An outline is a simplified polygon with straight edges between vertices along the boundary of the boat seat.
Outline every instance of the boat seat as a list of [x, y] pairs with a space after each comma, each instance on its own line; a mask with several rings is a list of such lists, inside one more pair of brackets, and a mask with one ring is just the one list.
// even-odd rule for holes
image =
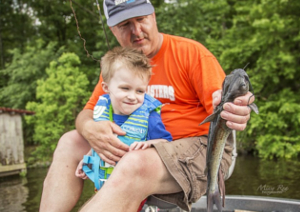
[[163, 212], [161, 211], [168, 212], [187, 212], [183, 210], [181, 208], [177, 207], [177, 205], [169, 203], [165, 201], [159, 199], [154, 196], [149, 196], [145, 204], [143, 212]]

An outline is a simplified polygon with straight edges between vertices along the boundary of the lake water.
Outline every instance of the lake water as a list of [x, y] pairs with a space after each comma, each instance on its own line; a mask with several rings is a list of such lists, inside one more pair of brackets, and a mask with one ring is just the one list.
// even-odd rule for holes
[[[230, 179], [225, 182], [226, 188], [226, 194], [231, 195], [249, 195], [275, 197], [283, 198], [300, 199], [300, 161], [265, 161], [252, 157], [243, 157], [239, 156], [236, 165], [235, 169]], [[47, 172], [47, 168], [38, 168], [34, 169], [28, 169], [27, 176], [25, 177], [15, 176], [0, 178], [0, 212], [34, 212], [38, 211], [42, 190], [43, 181]], [[77, 205], [72, 211], [77, 211], [80, 207], [87, 199], [94, 194], [93, 189], [93, 184], [88, 180], [86, 179], [83, 194]]]

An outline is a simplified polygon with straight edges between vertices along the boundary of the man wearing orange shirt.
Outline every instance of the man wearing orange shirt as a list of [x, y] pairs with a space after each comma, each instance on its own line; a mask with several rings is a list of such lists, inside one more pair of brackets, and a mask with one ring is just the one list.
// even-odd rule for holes
[[[136, 211], [141, 201], [150, 195], [154, 195], [159, 198], [177, 205], [185, 210], [191, 210], [191, 204], [199, 199], [206, 191], [206, 177], [204, 173], [206, 158], [207, 135], [209, 124], [199, 125], [207, 116], [213, 112], [213, 106], [217, 105], [220, 101], [222, 81], [225, 77], [224, 72], [216, 59], [204, 46], [197, 42], [189, 39], [169, 35], [158, 32], [154, 10], [149, 0], [126, 0], [120, 1], [104, 0], [104, 9], [108, 25], [121, 46], [131, 47], [140, 50], [152, 60], [153, 74], [148, 87], [148, 93], [163, 103], [161, 116], [167, 130], [172, 134], [173, 142], [158, 144], [145, 150], [128, 152], [129, 147], [120, 142], [113, 134], [124, 134], [118, 126], [108, 121], [94, 122], [92, 116], [94, 107], [100, 95], [105, 94], [101, 87], [102, 75], [89, 101], [78, 116], [76, 122], [76, 130], [63, 135], [54, 154], [53, 162], [45, 179], [41, 205], [41, 211], [70, 211], [79, 199], [83, 183], [81, 179], [75, 177], [74, 173], [78, 163], [86, 152], [92, 147], [104, 161], [113, 165], [118, 164], [110, 177], [98, 193], [83, 207], [81, 211]], [[229, 127], [236, 130], [244, 130], [250, 117], [250, 110], [246, 105], [254, 101], [247, 102], [252, 93], [235, 99], [234, 103], [228, 103], [224, 105], [224, 110], [221, 115], [226, 120]], [[231, 161], [232, 149], [228, 141], [221, 163], [221, 170], [226, 179]], [[129, 170], [127, 164], [131, 165]]]

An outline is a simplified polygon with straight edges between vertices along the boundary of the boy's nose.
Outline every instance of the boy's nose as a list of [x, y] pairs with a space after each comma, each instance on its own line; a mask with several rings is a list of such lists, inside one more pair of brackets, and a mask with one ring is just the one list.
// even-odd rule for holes
[[133, 100], [135, 99], [135, 94], [132, 92], [130, 92], [127, 96], [128, 99]]

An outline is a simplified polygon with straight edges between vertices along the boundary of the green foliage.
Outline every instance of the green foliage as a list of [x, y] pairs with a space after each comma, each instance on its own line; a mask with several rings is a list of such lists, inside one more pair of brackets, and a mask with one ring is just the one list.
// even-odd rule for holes
[[300, 151], [300, 136], [299, 132], [300, 122], [300, 109], [299, 100], [295, 97], [295, 93], [299, 97], [299, 92], [294, 92], [289, 88], [285, 88], [277, 93], [270, 94], [268, 100], [260, 104], [260, 108], [261, 114], [258, 116], [252, 116], [251, 124], [248, 129], [249, 136], [256, 138], [256, 147], [258, 151], [260, 156], [264, 158], [285, 158], [289, 159], [298, 156]]
[[35, 100], [36, 86], [36, 82], [38, 79], [42, 79], [46, 77], [45, 69], [49, 64], [51, 60], [56, 59], [63, 52], [63, 48], [57, 51], [55, 42], [51, 42], [47, 45], [45, 45], [45, 42], [41, 40], [37, 40], [33, 45], [28, 45], [26, 48], [25, 53], [22, 54], [19, 49], [15, 49], [11, 50], [13, 57], [12, 61], [10, 65], [8, 65], [6, 69], [0, 70], [0, 74], [8, 77], [9, 80], [6, 82], [6, 86], [0, 88], [0, 105], [7, 107], [16, 108], [25, 108], [26, 102]]
[[[227, 0], [212, 1], [206, 0], [177, 0], [175, 4], [167, 4], [157, 0], [152, 0], [156, 13], [158, 27], [161, 32], [182, 36], [196, 40], [202, 43], [217, 57], [226, 73], [238, 68], [243, 68], [248, 64], [246, 70], [250, 77], [260, 114], [252, 116], [245, 132], [237, 134], [241, 140], [239, 143], [245, 151], [257, 153], [261, 158], [291, 158], [299, 156], [300, 149], [299, 128], [300, 123], [299, 110], [299, 84], [300, 73], [299, 69], [300, 47], [300, 1], [284, 0], [259, 0], [249, 1]], [[108, 49], [106, 41], [95, 2], [87, 2], [83, 0], [77, 0], [72, 3], [78, 22], [78, 29], [70, 4], [70, 0], [34, 1], [30, 0], [16, 1], [1, 1], [0, 8], [0, 57], [0, 105], [23, 109], [27, 103], [27, 109], [34, 110], [38, 113], [31, 117], [27, 117], [25, 136], [26, 141], [31, 134], [29, 124], [34, 124], [35, 135], [33, 140], [40, 145], [36, 153], [40, 158], [43, 153], [51, 155], [59, 137], [66, 131], [74, 128], [74, 119], [97, 82], [100, 74], [99, 62], [92, 59], [89, 54], [98, 60], [105, 54]], [[119, 45], [109, 29], [105, 23], [105, 28], [111, 48]], [[98, 1], [102, 10], [102, 19], [106, 23], [102, 6], [102, 0]], [[79, 57], [69, 53], [61, 57], [63, 51], [68, 52], [73, 52]], [[85, 79], [77, 81], [81, 77]], [[78, 35], [79, 30], [82, 38]]]
[[299, 1], [264, 0], [252, 2], [242, 1], [236, 1], [231, 7], [235, 14], [232, 20], [232, 27], [227, 30], [222, 40], [207, 39], [207, 42], [212, 52], [217, 52], [221, 64], [224, 69], [228, 73], [236, 68], [244, 68], [249, 62], [249, 66], [246, 69], [250, 77], [256, 96], [256, 101], [259, 107], [260, 112], [259, 116], [253, 115], [247, 130], [247, 136], [244, 142], [254, 144], [261, 157], [266, 158], [280, 157], [287, 158], [295, 157], [299, 156], [299, 147], [300, 143], [298, 126], [300, 122], [298, 117], [299, 107], [299, 89], [300, 85], [297, 79], [300, 77], [299, 67], [300, 63], [299, 40], [300, 16], [298, 12], [300, 5]]
[[41, 145], [35, 150], [35, 155], [38, 159], [43, 160], [48, 157], [51, 156], [56, 146], [58, 140], [64, 132], [74, 129], [74, 122], [77, 115], [87, 100], [90, 94], [87, 90], [88, 82], [86, 75], [80, 72], [79, 69], [80, 61], [77, 55], [73, 53], [65, 53], [56, 61], [52, 61], [49, 68], [46, 69], [47, 78], [38, 80], [37, 83], [37, 101], [27, 103], [26, 109], [36, 112], [35, 116], [27, 116], [26, 121], [31, 124], [34, 124], [34, 139], [36, 143]]
[[160, 31], [168, 34], [172, 34], [189, 38], [199, 41], [205, 45], [205, 39], [209, 37], [213, 37], [218, 40], [223, 35], [225, 28], [224, 29], [225, 18], [230, 8], [225, 0], [221, 0], [216, 3], [208, 0], [206, 0], [199, 2], [199, 0], [183, 1], [182, 0], [175, 4], [164, 4], [160, 7], [156, 9], [156, 15], [158, 27]]
[[253, 151], [263, 158], [289, 158], [299, 156], [300, 151], [299, 147], [300, 143], [298, 128], [299, 124], [298, 112], [299, 92], [300, 83], [296, 79], [300, 79], [299, 64], [300, 52], [299, 39], [300, 17], [299, 12], [300, 2], [284, 0], [231, 1], [227, 0], [215, 2], [209, 1], [184, 1], [178, 0], [176, 4], [163, 4], [160, 8], [156, 8], [157, 21], [160, 31], [194, 39], [204, 44], [219, 60], [226, 73], [228, 73], [237, 68], [243, 68], [248, 64], [246, 70], [250, 77], [256, 96], [256, 101], [260, 111], [259, 115], [252, 114], [250, 122], [245, 132], [237, 134], [244, 151]]
[[[45, 69], [49, 64], [51, 60], [56, 59], [60, 56], [64, 48], [57, 49], [57, 45], [55, 42], [51, 42], [46, 45], [45, 42], [39, 39], [32, 44], [28, 44], [25, 48], [24, 53], [21, 53], [20, 49], [16, 48], [11, 50], [13, 57], [11, 63], [4, 69], [0, 71], [1, 78], [6, 78], [0, 88], [0, 105], [6, 107], [21, 109], [25, 108], [27, 102], [31, 101], [35, 101], [37, 81], [39, 79], [44, 79], [46, 76]], [[24, 138], [25, 144], [33, 143], [32, 139], [33, 131], [32, 127], [25, 122], [23, 122], [23, 126]]]
[[[27, 14], [30, 12], [28, 7], [25, 5], [13, 0], [0, 0], [0, 70], [5, 68], [7, 63], [10, 63], [12, 54], [9, 51], [12, 49], [18, 48], [22, 52], [23, 52], [29, 37], [33, 36], [36, 32], [33, 23], [34, 20]], [[0, 79], [0, 88], [1, 86], [3, 81]]]

